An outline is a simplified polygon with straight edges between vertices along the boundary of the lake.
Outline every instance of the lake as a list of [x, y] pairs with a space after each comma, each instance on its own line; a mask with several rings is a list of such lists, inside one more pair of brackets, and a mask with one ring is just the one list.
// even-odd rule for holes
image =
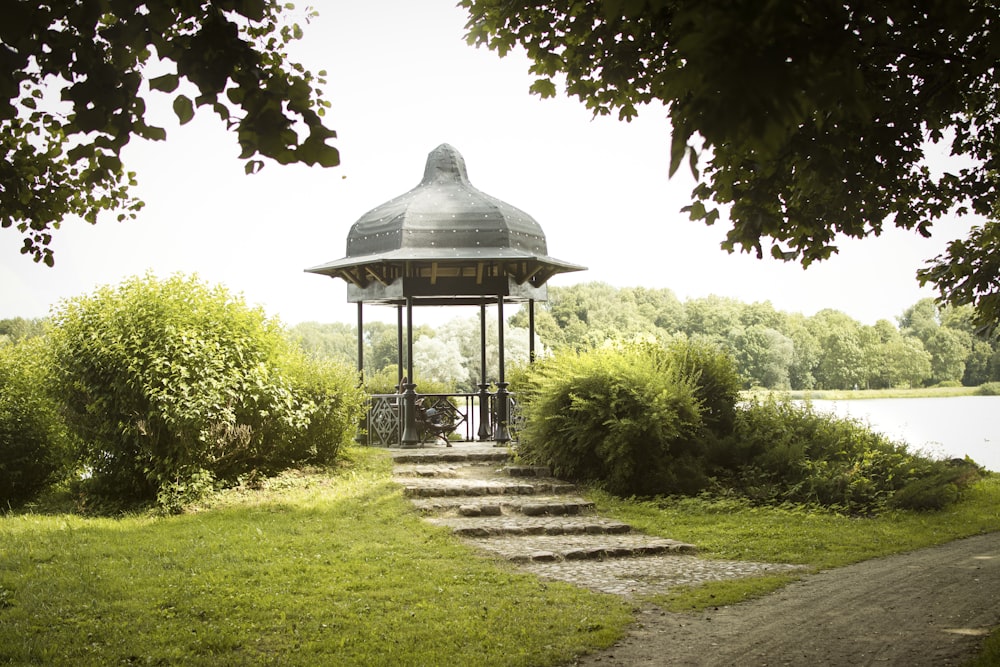
[[813, 400], [812, 404], [816, 410], [859, 419], [894, 440], [906, 442], [913, 451], [926, 452], [937, 458], [961, 458], [967, 455], [979, 464], [992, 471], [1000, 472], [1000, 396], [966, 396], [941, 398], [896, 398], [857, 400]]

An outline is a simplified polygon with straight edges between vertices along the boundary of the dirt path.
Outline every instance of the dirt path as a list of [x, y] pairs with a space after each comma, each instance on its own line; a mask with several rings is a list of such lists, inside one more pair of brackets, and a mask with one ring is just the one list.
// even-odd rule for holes
[[597, 666], [676, 665], [720, 666], [793, 665], [960, 665], [977, 653], [986, 633], [1000, 622], [1000, 533], [992, 533], [896, 556], [869, 561], [812, 575], [774, 594], [754, 602], [692, 614], [665, 613], [658, 609], [643, 609], [630, 635], [611, 649], [581, 658], [575, 665]]

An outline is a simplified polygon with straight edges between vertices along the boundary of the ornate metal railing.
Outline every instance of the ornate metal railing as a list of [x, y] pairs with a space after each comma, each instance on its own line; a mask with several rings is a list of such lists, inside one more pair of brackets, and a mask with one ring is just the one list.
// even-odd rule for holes
[[[496, 393], [476, 393], [418, 394], [418, 399], [424, 409], [431, 408], [440, 410], [441, 402], [449, 402], [457, 416], [449, 438], [458, 441], [493, 440], [498, 418]], [[392, 447], [401, 445], [403, 429], [403, 394], [375, 394], [369, 396], [368, 406], [359, 441], [370, 446]], [[507, 427], [510, 439], [515, 440], [523, 421], [513, 394], [507, 393]], [[484, 394], [486, 398], [487, 411], [481, 409]]]

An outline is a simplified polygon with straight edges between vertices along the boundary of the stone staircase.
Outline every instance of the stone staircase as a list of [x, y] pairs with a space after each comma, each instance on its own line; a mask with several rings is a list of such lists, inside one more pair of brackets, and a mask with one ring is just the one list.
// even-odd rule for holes
[[594, 504], [579, 496], [575, 486], [552, 477], [548, 469], [513, 464], [509, 450], [489, 443], [462, 443], [449, 448], [390, 449], [394, 460], [394, 478], [429, 522], [446, 527], [480, 550], [509, 560], [544, 577], [562, 580], [603, 591], [628, 594], [653, 592], [677, 583], [676, 577], [662, 576], [705, 561], [693, 557], [695, 546], [678, 541], [646, 535], [633, 530], [628, 524], [595, 515]]

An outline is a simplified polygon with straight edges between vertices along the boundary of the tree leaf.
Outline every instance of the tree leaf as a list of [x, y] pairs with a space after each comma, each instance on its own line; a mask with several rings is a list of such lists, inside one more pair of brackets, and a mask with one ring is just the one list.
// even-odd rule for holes
[[173, 102], [173, 109], [179, 120], [182, 125], [188, 123], [194, 116], [194, 106], [191, 99], [184, 95], [178, 95]]
[[179, 77], [175, 74], [166, 74], [149, 80], [150, 89], [166, 92], [172, 92], [179, 86]]
[[673, 177], [681, 165], [689, 147], [684, 136], [679, 132], [673, 132], [671, 139], [671, 147], [669, 173], [669, 177]]

